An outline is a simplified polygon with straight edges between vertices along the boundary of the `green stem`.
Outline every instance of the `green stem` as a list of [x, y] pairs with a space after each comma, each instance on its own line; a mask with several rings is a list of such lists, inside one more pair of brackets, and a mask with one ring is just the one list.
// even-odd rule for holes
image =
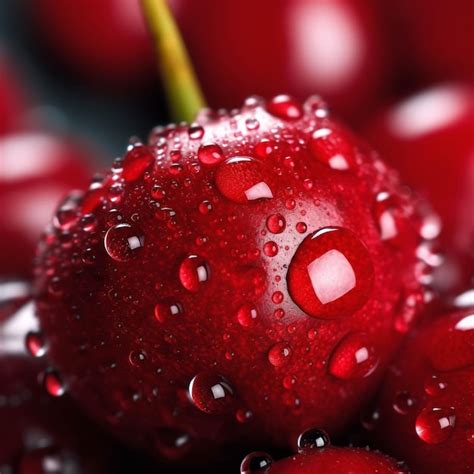
[[143, 11], [152, 35], [159, 62], [159, 66], [171, 112], [174, 120], [192, 122], [200, 109], [206, 107], [206, 103], [187, 51], [176, 23], [170, 10], [165, 0], [141, 0]]

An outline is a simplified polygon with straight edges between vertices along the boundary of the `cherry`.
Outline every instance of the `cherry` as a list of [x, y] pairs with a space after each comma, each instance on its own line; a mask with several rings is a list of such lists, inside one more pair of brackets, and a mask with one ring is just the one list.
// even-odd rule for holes
[[388, 57], [385, 53], [383, 35], [371, 1], [349, 0], [284, 0], [277, 3], [271, 0], [226, 2], [184, 0], [179, 2], [169, 2], [173, 9], [207, 99], [213, 107], [236, 107], [250, 94], [259, 94], [268, 97], [285, 91], [301, 98], [314, 93], [320, 94], [326, 98], [337, 113], [349, 117], [359, 116], [378, 100], [383, 90], [388, 66]]
[[474, 438], [474, 311], [470, 308], [446, 314], [423, 326], [410, 337], [396, 361], [388, 372], [378, 404], [378, 421], [375, 427], [374, 440], [389, 453], [405, 460], [416, 472], [433, 474], [447, 472], [472, 472], [474, 468], [474, 458], [472, 454]]
[[60, 199], [73, 188], [82, 187], [88, 182], [90, 171], [88, 163], [91, 153], [83, 146], [68, 138], [40, 132], [21, 132], [0, 137], [0, 207], [2, 211], [2, 231], [0, 235], [0, 275], [27, 275], [31, 273], [31, 263], [37, 241], [43, 229], [50, 219]]
[[451, 286], [459, 280], [460, 267], [464, 267], [464, 273], [472, 274], [474, 259], [474, 217], [468, 204], [474, 200], [474, 193], [472, 184], [474, 177], [474, 143], [472, 137], [472, 123], [474, 119], [474, 90], [471, 86], [459, 84], [439, 85], [421, 92], [402, 101], [373, 119], [367, 133], [373, 143], [387, 160], [397, 167], [407, 182], [424, 193], [430, 200], [442, 219], [443, 229], [441, 237], [448, 254], [448, 261], [437, 274], [436, 282], [439, 287], [444, 288]]
[[156, 75], [152, 47], [141, 11], [139, 0], [122, 1], [118, 0], [79, 0], [67, 3], [60, 0], [44, 0], [39, 7], [33, 0], [29, 6], [30, 12], [39, 36], [60, 61], [70, 69], [72, 73], [102, 88], [111, 88], [132, 90], [150, 83]]
[[271, 456], [263, 452], [255, 452], [250, 454], [242, 461], [240, 474], [312, 474], [316, 472], [338, 474], [344, 474], [348, 473], [355, 474], [401, 474], [410, 472], [403, 466], [382, 453], [356, 448], [341, 448], [331, 446], [328, 435], [323, 431], [316, 429], [310, 429], [300, 435], [298, 442], [298, 454], [288, 458], [275, 462]]
[[[122, 437], [156, 455], [178, 460], [217, 456], [221, 446], [241, 441], [290, 446], [307, 424], [321, 426], [332, 434], [342, 432], [373, 392], [402, 335], [423, 307], [424, 286], [418, 279], [420, 265], [428, 276], [431, 268], [416, 257], [420, 246], [428, 244], [420, 233], [426, 217], [417, 202], [375, 153], [338, 123], [318, 111], [313, 97], [303, 104], [288, 96], [265, 102], [256, 98], [248, 99], [241, 110], [230, 113], [203, 111], [194, 125], [172, 125], [153, 130], [147, 144], [134, 143], [105, 176], [85, 192], [65, 198], [43, 239], [35, 272], [38, 310], [43, 332], [49, 341], [48, 353], [60, 379], [84, 408]], [[377, 199], [381, 192], [390, 197], [385, 211], [395, 238], [388, 239], [380, 227]], [[399, 321], [409, 306], [410, 315], [400, 331]]]
[[50, 391], [56, 398], [51, 397], [38, 383], [38, 377], [44, 381], [49, 373], [44, 356], [47, 346], [34, 315], [34, 306], [31, 300], [31, 290], [28, 283], [19, 281], [2, 281], [0, 285], [0, 414], [2, 421], [0, 425], [0, 461], [1, 471], [23, 474], [38, 474], [67, 472], [82, 473], [94, 473], [113, 472], [115, 463], [113, 443], [87, 420], [60, 390]]
[[0, 136], [13, 131], [21, 127], [23, 123], [26, 106], [26, 102], [18, 80], [8, 60], [0, 53]]

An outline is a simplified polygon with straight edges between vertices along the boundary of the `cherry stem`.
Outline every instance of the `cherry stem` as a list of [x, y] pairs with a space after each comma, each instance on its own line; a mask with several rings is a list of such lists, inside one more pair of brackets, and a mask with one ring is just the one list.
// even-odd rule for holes
[[162, 77], [169, 105], [174, 120], [192, 122], [199, 110], [207, 106], [191, 62], [177, 25], [165, 0], [142, 0], [142, 9], [152, 35]]

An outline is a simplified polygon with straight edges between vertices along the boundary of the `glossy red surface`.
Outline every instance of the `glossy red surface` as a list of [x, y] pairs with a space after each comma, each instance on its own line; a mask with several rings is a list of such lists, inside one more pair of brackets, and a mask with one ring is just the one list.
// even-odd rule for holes
[[[202, 112], [196, 125], [159, 127], [151, 133], [148, 145], [131, 145], [123, 160], [116, 160], [110, 172], [81, 196], [65, 199], [43, 240], [36, 273], [39, 315], [49, 346], [48, 354], [71, 393], [95, 417], [108, 423], [117, 434], [159, 456], [189, 460], [196, 465], [204, 456], [217, 457], [220, 446], [255, 441], [288, 447], [309, 423], [338, 434], [350, 423], [376, 387], [386, 365], [401, 337], [396, 322], [408, 304], [421, 298], [418, 309], [413, 309], [411, 324], [423, 302], [424, 289], [415, 271], [421, 265], [429, 275], [430, 267], [417, 260], [416, 249], [424, 240], [420, 233], [424, 219], [416, 200], [402, 187], [393, 170], [387, 168], [376, 154], [330, 117], [310, 98], [304, 105], [290, 98], [291, 107], [279, 108], [274, 116], [256, 99], [248, 99], [241, 112], [233, 116]], [[402, 232], [405, 238], [393, 241], [384, 237], [375, 207], [380, 192], [394, 197], [387, 209], [392, 233]], [[302, 310], [297, 279], [305, 277], [304, 291], [315, 299], [309, 315]], [[316, 251], [306, 249], [308, 236], [337, 228], [322, 235], [324, 243], [316, 242]], [[316, 149], [310, 145], [314, 140], [322, 141]], [[299, 269], [292, 277], [288, 269]]]
[[68, 138], [37, 132], [21, 132], [0, 137], [0, 208], [2, 212], [2, 231], [0, 235], [0, 274], [4, 276], [27, 275], [31, 274], [31, 264], [39, 237], [44, 228], [51, 218], [60, 199], [72, 189], [85, 186], [90, 178], [90, 161], [91, 153], [82, 145]]

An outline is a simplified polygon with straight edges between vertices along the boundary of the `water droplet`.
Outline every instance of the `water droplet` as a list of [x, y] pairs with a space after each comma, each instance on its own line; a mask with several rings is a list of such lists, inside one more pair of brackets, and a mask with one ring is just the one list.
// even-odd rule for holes
[[271, 141], [268, 139], [262, 139], [255, 147], [255, 155], [260, 158], [264, 159], [270, 156], [273, 152], [275, 148], [275, 144]]
[[260, 125], [259, 121], [255, 118], [247, 118], [245, 122], [246, 128], [250, 131], [258, 129]]
[[280, 342], [271, 347], [268, 353], [268, 359], [271, 364], [276, 367], [280, 367], [288, 362], [292, 354], [292, 349], [288, 344], [284, 342]]
[[154, 315], [157, 320], [162, 323], [165, 323], [168, 319], [177, 315], [183, 313], [183, 307], [178, 303], [156, 303], [154, 310]]
[[416, 432], [419, 437], [428, 444], [438, 444], [444, 442], [450, 435], [454, 428], [455, 422], [455, 411], [453, 407], [445, 408], [438, 408], [425, 408], [421, 411], [416, 420]]
[[404, 415], [408, 413], [412, 409], [416, 406], [416, 400], [411, 394], [406, 391], [400, 391], [396, 394], [393, 406], [394, 410], [398, 413]]
[[215, 176], [216, 185], [223, 196], [232, 201], [242, 204], [261, 199], [273, 199], [272, 184], [265, 175], [261, 163], [249, 157], [241, 156], [237, 156], [224, 161], [217, 170]]
[[210, 277], [210, 270], [206, 261], [197, 255], [190, 255], [184, 259], [179, 268], [179, 278], [183, 287], [192, 292], [197, 292], [202, 284], [208, 281]]
[[347, 380], [369, 376], [377, 367], [379, 360], [375, 348], [366, 335], [362, 333], [351, 333], [343, 338], [337, 345], [330, 356], [328, 368], [330, 374], [342, 380]]
[[131, 351], [129, 355], [129, 360], [130, 364], [136, 367], [138, 367], [143, 366], [147, 359], [147, 354], [143, 351]]
[[441, 395], [447, 387], [447, 383], [434, 374], [426, 379], [424, 385], [424, 389], [426, 394], [433, 397]]
[[207, 200], [205, 200], [201, 202], [198, 207], [199, 211], [202, 215], [206, 215], [210, 212], [211, 212], [213, 208], [211, 202]]
[[282, 303], [284, 296], [282, 292], [278, 291], [277, 291], [272, 294], [272, 299], [273, 303], [278, 304]]
[[311, 95], [313, 96], [308, 97], [304, 103], [304, 109], [311, 113], [318, 118], [325, 118], [329, 115], [329, 111], [328, 107], [326, 103], [320, 96], [316, 95]]
[[50, 395], [55, 397], [59, 397], [65, 394], [66, 390], [65, 386], [62, 380], [59, 375], [56, 371], [52, 369], [48, 369], [44, 374], [43, 379], [43, 384], [46, 390]]
[[278, 214], [273, 214], [269, 216], [268, 217], [266, 221], [266, 226], [268, 230], [272, 233], [277, 234], [281, 233], [285, 230], [286, 226], [286, 222], [283, 216], [282, 215], [277, 213]]
[[283, 382], [283, 387], [288, 390], [290, 390], [295, 387], [296, 381], [296, 377], [292, 375], [288, 375], [284, 377]]
[[189, 138], [193, 140], [201, 139], [203, 137], [204, 133], [204, 129], [203, 127], [199, 125], [194, 124], [189, 127], [188, 132]]
[[129, 224], [123, 223], [114, 226], [108, 229], [104, 239], [104, 246], [109, 256], [113, 259], [120, 262], [125, 262], [130, 260], [135, 257], [140, 250], [144, 245], [144, 234], [135, 227]]
[[164, 198], [166, 194], [165, 190], [159, 185], [158, 184], [154, 184], [152, 187], [151, 192], [151, 196], [155, 199], [159, 200]]
[[255, 322], [258, 317], [258, 312], [256, 308], [253, 304], [248, 303], [242, 306], [241, 306], [237, 313], [237, 319], [240, 325], [244, 327], [249, 327]]
[[298, 247], [290, 263], [287, 275], [288, 288], [291, 297], [300, 308], [311, 316], [322, 318], [333, 318], [351, 315], [365, 304], [370, 294], [373, 282], [373, 268], [372, 261], [365, 245], [350, 230], [334, 227], [325, 227], [307, 236]]
[[346, 139], [342, 134], [327, 128], [322, 128], [315, 131], [310, 142], [309, 146], [312, 153], [320, 162], [335, 170], [342, 171], [348, 170], [354, 166], [354, 161], [355, 161], [351, 142]]
[[124, 187], [122, 183], [114, 183], [109, 187], [107, 195], [108, 195], [108, 199], [113, 203], [119, 203], [123, 197], [125, 188]]
[[223, 377], [219, 375], [208, 373], [200, 373], [193, 378], [189, 385], [189, 395], [192, 401], [197, 408], [207, 414], [222, 414], [230, 411], [234, 403], [234, 390], [228, 381]]
[[306, 431], [299, 435], [297, 442], [298, 452], [301, 453], [306, 453], [310, 452], [315, 449], [321, 449], [330, 446], [330, 439], [328, 435], [325, 431], [318, 429], [314, 428]]
[[269, 454], [262, 452], [253, 452], [245, 457], [241, 464], [240, 469], [240, 474], [265, 474], [269, 472], [270, 468], [273, 463], [273, 458]]
[[27, 333], [25, 340], [25, 344], [28, 351], [33, 357], [42, 357], [46, 352], [47, 347], [46, 346], [46, 342], [42, 333], [38, 331], [31, 331]]
[[238, 409], [236, 412], [236, 418], [239, 423], [244, 423], [248, 422], [253, 418], [253, 414], [250, 410]]
[[79, 215], [78, 207], [81, 199], [81, 195], [77, 193], [72, 193], [64, 199], [64, 200], [60, 205], [54, 217], [53, 223], [56, 228], [63, 230], [68, 230], [78, 221]]
[[198, 151], [198, 159], [203, 165], [212, 166], [217, 164], [221, 162], [224, 158], [224, 154], [220, 146], [216, 144], [205, 144], [201, 145]]
[[273, 257], [277, 255], [278, 253], [278, 246], [275, 242], [271, 241], [267, 242], [266, 242], [263, 247], [264, 254], [269, 257]]
[[303, 222], [298, 222], [296, 225], [296, 229], [298, 233], [305, 233], [307, 230], [307, 225]]
[[154, 160], [154, 157], [151, 151], [147, 146], [139, 145], [131, 148], [124, 157], [122, 176], [126, 182], [132, 182], [142, 177], [146, 170], [150, 167]]
[[300, 103], [295, 99], [287, 95], [279, 95], [270, 100], [267, 104], [267, 111], [273, 115], [279, 118], [286, 120], [297, 120], [301, 118], [303, 114], [303, 109]]

